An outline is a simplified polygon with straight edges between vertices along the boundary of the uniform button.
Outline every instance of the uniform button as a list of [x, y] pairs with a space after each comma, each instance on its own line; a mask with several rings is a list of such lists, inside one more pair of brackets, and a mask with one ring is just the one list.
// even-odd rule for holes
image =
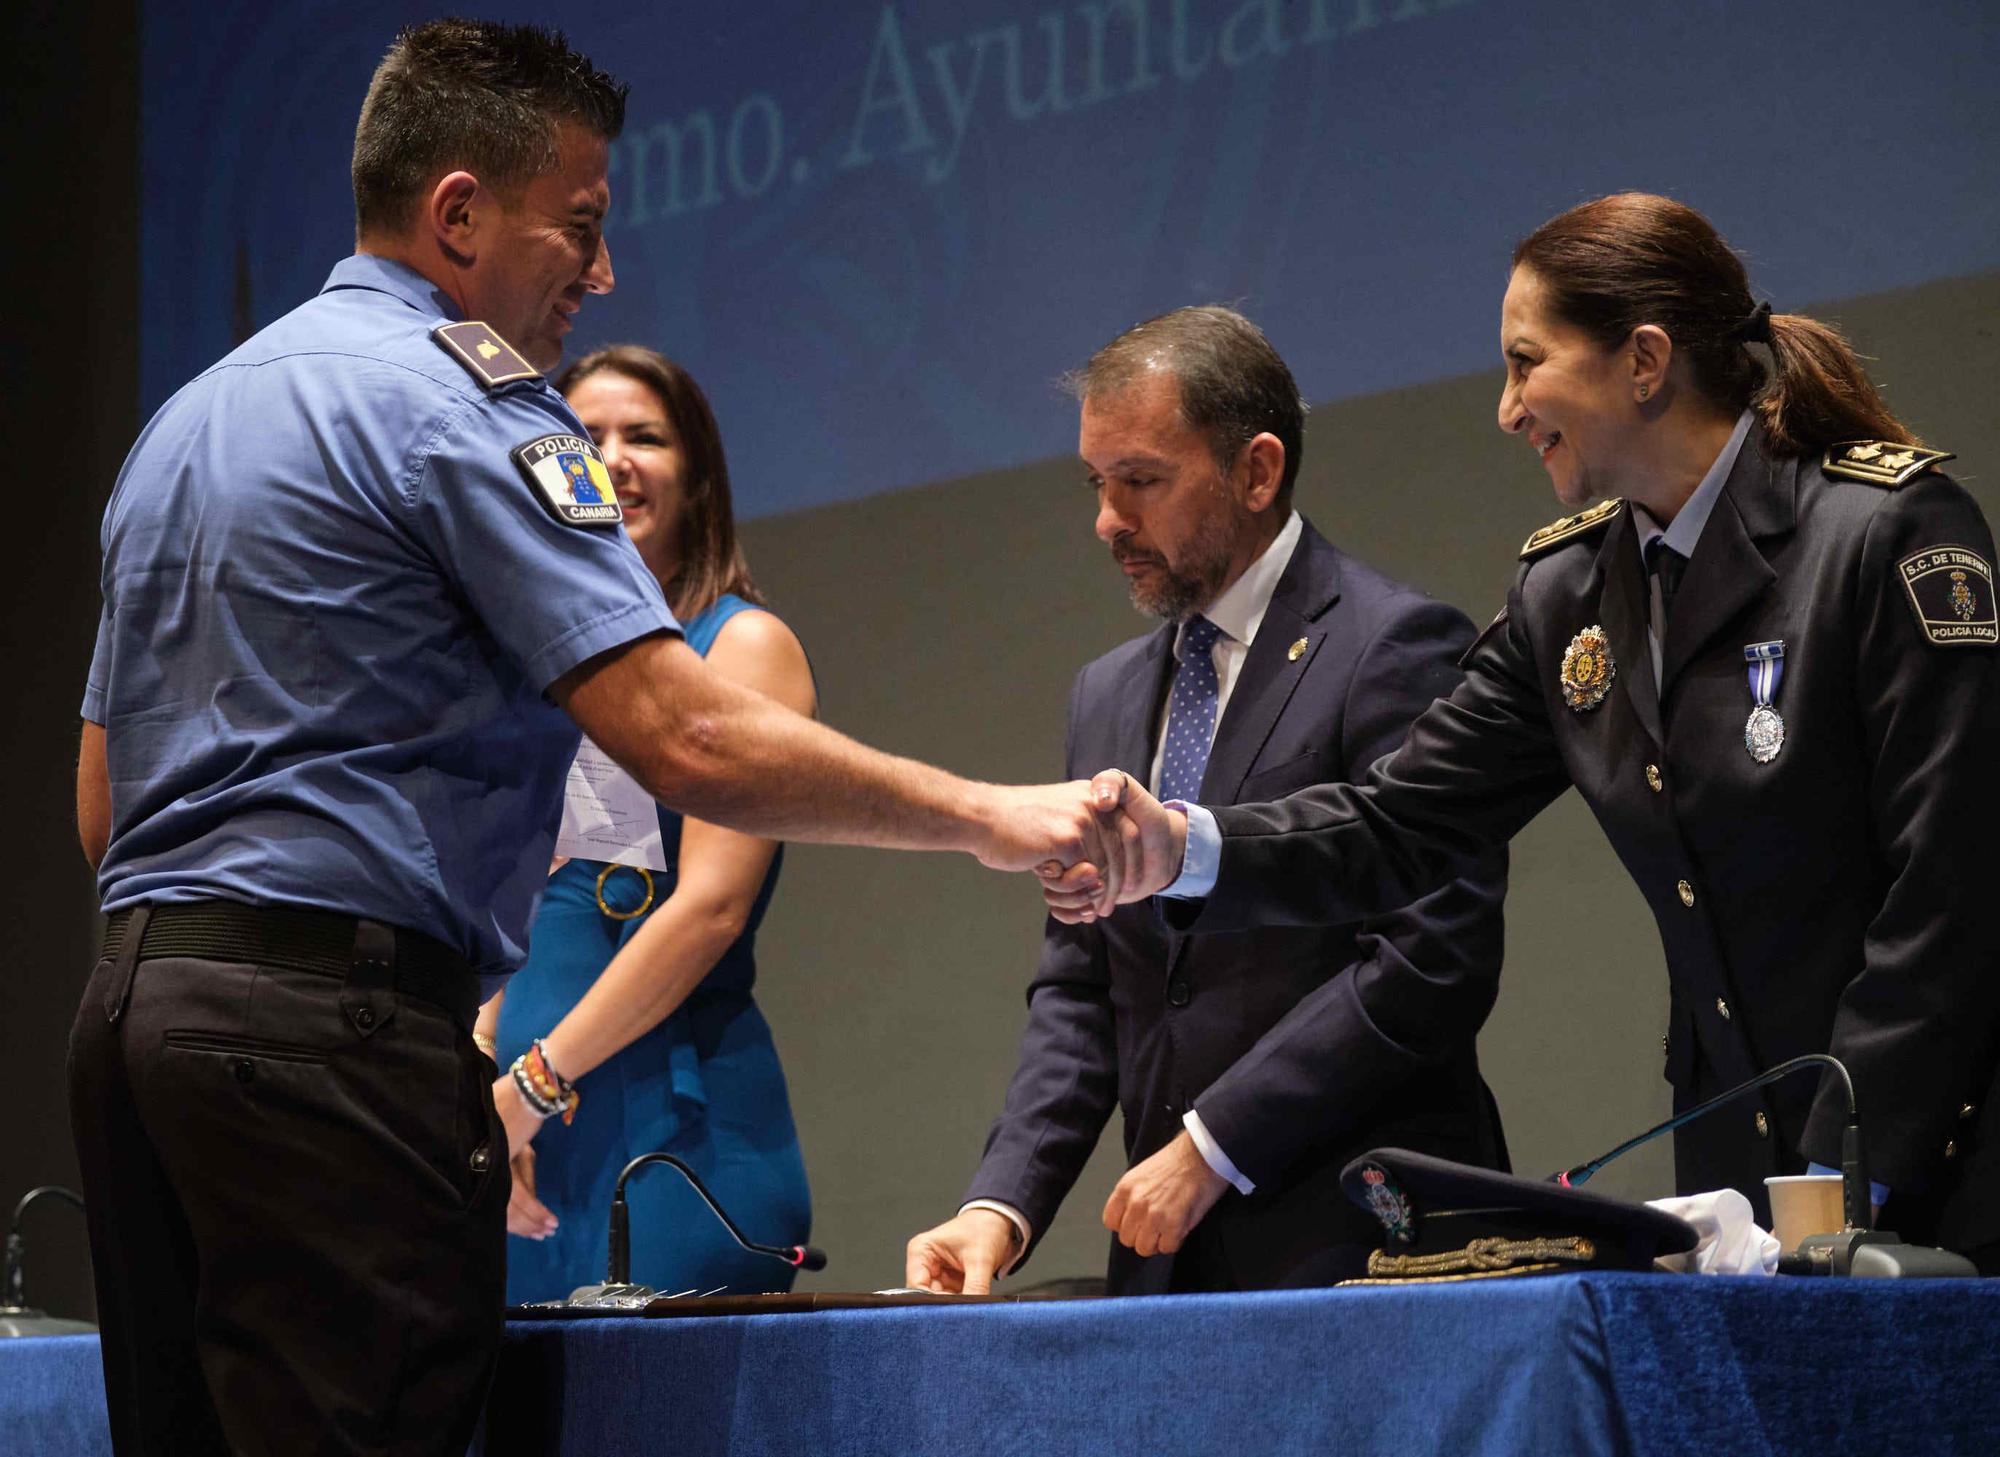
[[1770, 1127], [1768, 1117], [1763, 1111], [1758, 1111], [1754, 1117], [1754, 1124], [1757, 1134], [1761, 1138], [1769, 1137]]
[[372, 1006], [362, 1005], [354, 1012], [354, 1019], [358, 1027], [365, 1031], [373, 1027], [376, 1021], [376, 1014]]
[[1677, 892], [1684, 906], [1691, 907], [1695, 904], [1694, 889], [1687, 880], [1683, 879], [1677, 882]]
[[1669, 1044], [1669, 1038], [1663, 1034], [1660, 1040], [1663, 1054], [1668, 1053], [1670, 1049]]
[[1187, 980], [1178, 978], [1169, 982], [1167, 989], [1167, 999], [1170, 1005], [1178, 1008], [1186, 1006], [1191, 998], [1191, 989]]
[[1725, 999], [1717, 998], [1715, 1003], [1717, 1012], [1725, 1020], [1731, 1020], [1731, 1010]]
[[491, 1154], [488, 1146], [482, 1145], [471, 1153], [469, 1164], [474, 1173], [485, 1173], [491, 1165]]
[[1958, 1153], [1958, 1146], [1955, 1140], [1951, 1140], [1946, 1143], [1943, 1152], [1945, 1159], [1954, 1159]]
[[1976, 1106], [1970, 1103], [1962, 1105], [1957, 1116], [1962, 1120], [1967, 1120], [1973, 1117], [1976, 1112]]
[[1647, 784], [1653, 792], [1658, 793], [1663, 790], [1663, 780], [1661, 772], [1657, 765], [1648, 763], [1645, 767], [1645, 776]]
[[250, 1058], [237, 1058], [232, 1065], [232, 1074], [238, 1082], [246, 1084], [254, 1080], [256, 1073], [255, 1063]]

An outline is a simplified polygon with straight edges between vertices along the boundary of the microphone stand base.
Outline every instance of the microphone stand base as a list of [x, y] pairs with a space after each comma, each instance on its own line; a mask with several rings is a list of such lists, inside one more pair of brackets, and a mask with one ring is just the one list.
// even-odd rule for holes
[[1858, 1278], [1977, 1278], [1977, 1267], [1966, 1257], [1940, 1248], [1904, 1244], [1899, 1235], [1888, 1231], [1849, 1229], [1837, 1233], [1809, 1236], [1801, 1242], [1797, 1250], [1780, 1258], [1779, 1274], [1830, 1275]]
[[10, 1305], [0, 1307], [0, 1339], [21, 1336], [44, 1336], [98, 1333], [98, 1327], [91, 1323], [49, 1315], [38, 1309]]

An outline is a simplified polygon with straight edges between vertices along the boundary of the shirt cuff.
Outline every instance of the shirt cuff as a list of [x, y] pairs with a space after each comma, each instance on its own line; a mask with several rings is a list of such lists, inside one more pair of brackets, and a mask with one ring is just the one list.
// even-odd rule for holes
[[972, 1209], [984, 1209], [1001, 1215], [1012, 1225], [1016, 1240], [1011, 1257], [994, 1272], [996, 1278], [1009, 1274], [1022, 1257], [1033, 1238], [1032, 1227], [1020, 1211], [1002, 1201], [980, 1198], [966, 1202], [958, 1212], [962, 1214]]
[[1212, 813], [1200, 805], [1175, 800], [1167, 802], [1165, 808], [1182, 810], [1187, 821], [1183, 861], [1180, 876], [1160, 893], [1165, 896], [1178, 899], [1195, 900], [1204, 899], [1212, 892], [1218, 875], [1221, 841], [1219, 829]]
[[[1886, 1204], [1891, 1191], [1887, 1185], [1870, 1180], [1871, 1199], [1876, 1207]], [[1814, 1161], [1809, 1163], [1808, 1172], [1817, 1175], [1839, 1175], [1842, 1171]]]
[[1183, 1122], [1201, 1155], [1213, 1171], [1245, 1195], [1254, 1193], [1255, 1184], [1236, 1167], [1210, 1134], [1197, 1111], [1191, 1109], [1184, 1115]]

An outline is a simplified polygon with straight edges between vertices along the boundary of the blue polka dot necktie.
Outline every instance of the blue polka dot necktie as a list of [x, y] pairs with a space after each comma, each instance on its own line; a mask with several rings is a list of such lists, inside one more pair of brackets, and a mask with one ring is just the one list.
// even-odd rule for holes
[[1182, 632], [1180, 660], [1174, 679], [1160, 776], [1159, 799], [1197, 801], [1213, 739], [1220, 685], [1212, 651], [1221, 630], [1201, 616], [1190, 619]]

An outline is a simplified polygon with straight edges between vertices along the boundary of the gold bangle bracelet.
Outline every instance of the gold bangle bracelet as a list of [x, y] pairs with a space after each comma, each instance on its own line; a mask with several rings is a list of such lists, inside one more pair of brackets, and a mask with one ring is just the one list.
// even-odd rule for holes
[[497, 1044], [494, 1038], [482, 1032], [474, 1031], [471, 1035], [476, 1047], [478, 1048], [497, 1064]]
[[[653, 904], [655, 896], [655, 885], [650, 871], [645, 866], [622, 866], [614, 863], [605, 865], [597, 877], [595, 891], [597, 905], [605, 916], [616, 921], [629, 921], [645, 914]], [[629, 869], [641, 877], [645, 888], [645, 897], [637, 908], [628, 912], [621, 912], [610, 906], [604, 896], [604, 886], [610, 874], [616, 869]]]

